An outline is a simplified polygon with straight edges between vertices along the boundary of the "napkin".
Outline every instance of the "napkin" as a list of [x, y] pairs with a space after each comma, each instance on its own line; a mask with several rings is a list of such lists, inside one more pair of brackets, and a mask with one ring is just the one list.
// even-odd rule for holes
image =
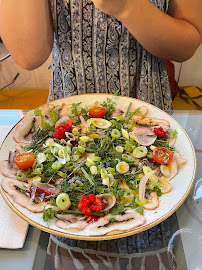
[[[28, 228], [28, 223], [26, 222], [17, 215], [6, 203], [0, 193], [0, 248], [16, 249], [21, 248], [23, 247], [27, 232]], [[0, 145], [1, 145], [5, 137], [11, 128], [11, 126], [0, 126]]]

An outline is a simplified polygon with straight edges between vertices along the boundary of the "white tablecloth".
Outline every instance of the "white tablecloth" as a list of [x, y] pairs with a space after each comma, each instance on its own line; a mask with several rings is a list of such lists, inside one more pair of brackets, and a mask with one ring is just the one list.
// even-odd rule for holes
[[[1, 195], [0, 196], [0, 248], [18, 249], [23, 247], [27, 232], [28, 227], [28, 223], [26, 222], [17, 215], [5, 202]], [[13, 126], [0, 126], [0, 146], [1, 146], [4, 139], [9, 131], [12, 127]]]

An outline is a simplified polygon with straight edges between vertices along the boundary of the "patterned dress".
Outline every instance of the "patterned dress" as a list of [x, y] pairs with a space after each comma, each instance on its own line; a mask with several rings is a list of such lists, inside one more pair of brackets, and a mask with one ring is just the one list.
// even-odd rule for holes
[[[165, 61], [152, 55], [143, 48], [135, 38], [131, 35], [123, 24], [115, 18], [107, 15], [98, 10], [90, 0], [51, 0], [51, 5], [53, 17], [55, 33], [55, 37], [52, 58], [52, 73], [50, 87], [49, 101], [73, 95], [89, 93], [114, 93], [118, 91], [121, 95], [134, 97], [152, 104], [164, 110], [168, 110], [172, 109], [172, 101], [165, 63]], [[163, 260], [166, 256], [168, 241], [172, 234], [170, 230], [171, 224], [176, 224], [171, 220], [177, 217], [173, 217], [146, 231], [129, 237], [116, 240], [93, 242], [73, 240], [51, 235], [49, 247], [49, 254], [53, 255], [55, 267], [57, 269], [71, 269], [144, 269], [146, 258], [150, 258], [152, 263], [157, 262], [153, 269], [167, 269], [166, 264]], [[164, 12], [168, 9], [169, 0], [149, 0], [156, 6]], [[133, 268], [134, 262], [137, 268]], [[156, 250], [156, 253], [150, 250]]]
[[[165, 63], [164, 59], [157, 58], [144, 49], [135, 38], [131, 35], [123, 24], [115, 18], [107, 15], [98, 10], [94, 5], [91, 0], [51, 0], [51, 4], [53, 16], [55, 32], [55, 37], [52, 58], [52, 77], [50, 87], [49, 101], [67, 96], [89, 93], [114, 93], [118, 91], [121, 95], [126, 96], [134, 97], [152, 104], [164, 110], [172, 109], [172, 101]], [[168, 9], [169, 0], [149, 0], [156, 6], [164, 12]]]

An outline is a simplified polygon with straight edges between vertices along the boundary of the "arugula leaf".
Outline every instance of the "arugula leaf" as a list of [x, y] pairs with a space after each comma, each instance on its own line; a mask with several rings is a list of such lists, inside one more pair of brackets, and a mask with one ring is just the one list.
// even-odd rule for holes
[[40, 109], [36, 109], [34, 112], [35, 116], [37, 117], [41, 117], [41, 127], [44, 129], [50, 129], [50, 124], [49, 123], [45, 121], [45, 118], [42, 114]]
[[109, 219], [109, 222], [112, 223], [116, 221], [116, 219], [117, 218], [113, 217]]
[[117, 104], [114, 102], [109, 98], [107, 98], [107, 100], [102, 103], [101, 106], [102, 106], [106, 108], [106, 111], [104, 117], [106, 119], [110, 119], [111, 121], [111, 117], [113, 113], [114, 113], [116, 109], [115, 105]]
[[110, 214], [113, 215], [117, 215], [124, 210], [124, 204], [119, 204], [117, 205], [116, 205], [112, 208], [110, 210]]
[[75, 116], [79, 116], [80, 114], [80, 107], [79, 107], [82, 102], [78, 103], [73, 103], [71, 109], [71, 113], [75, 115]]
[[144, 214], [144, 210], [143, 206], [140, 206], [135, 209], [136, 211], [137, 212], [141, 214], [142, 216]]
[[141, 117], [142, 115], [143, 117], [142, 112], [140, 107], [138, 107], [134, 112], [134, 113], [138, 113]]

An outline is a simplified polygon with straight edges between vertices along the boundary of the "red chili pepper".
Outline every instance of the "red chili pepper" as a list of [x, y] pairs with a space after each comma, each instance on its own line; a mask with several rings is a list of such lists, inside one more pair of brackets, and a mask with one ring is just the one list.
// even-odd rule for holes
[[65, 131], [66, 133], [65, 129], [60, 126], [56, 126], [58, 127], [55, 127], [55, 132], [54, 130], [53, 136], [54, 138], [63, 139], [65, 138]]
[[73, 121], [70, 120], [70, 121], [67, 122], [69, 123], [63, 124], [60, 126], [65, 129], [67, 131], [72, 131]]
[[167, 134], [167, 132], [162, 129], [164, 128], [160, 127], [157, 127], [159, 128], [155, 127], [154, 129], [154, 133], [159, 137], [165, 137]]
[[83, 214], [87, 215], [91, 215], [93, 211], [99, 213], [103, 208], [103, 204], [101, 200], [101, 199], [92, 194], [91, 193], [88, 197], [84, 196], [80, 199], [78, 206], [78, 208]]
[[63, 139], [65, 138], [65, 132], [70, 131], [72, 131], [73, 121], [68, 121], [68, 122], [69, 123], [63, 124], [60, 126], [56, 126], [53, 135], [54, 138]]

